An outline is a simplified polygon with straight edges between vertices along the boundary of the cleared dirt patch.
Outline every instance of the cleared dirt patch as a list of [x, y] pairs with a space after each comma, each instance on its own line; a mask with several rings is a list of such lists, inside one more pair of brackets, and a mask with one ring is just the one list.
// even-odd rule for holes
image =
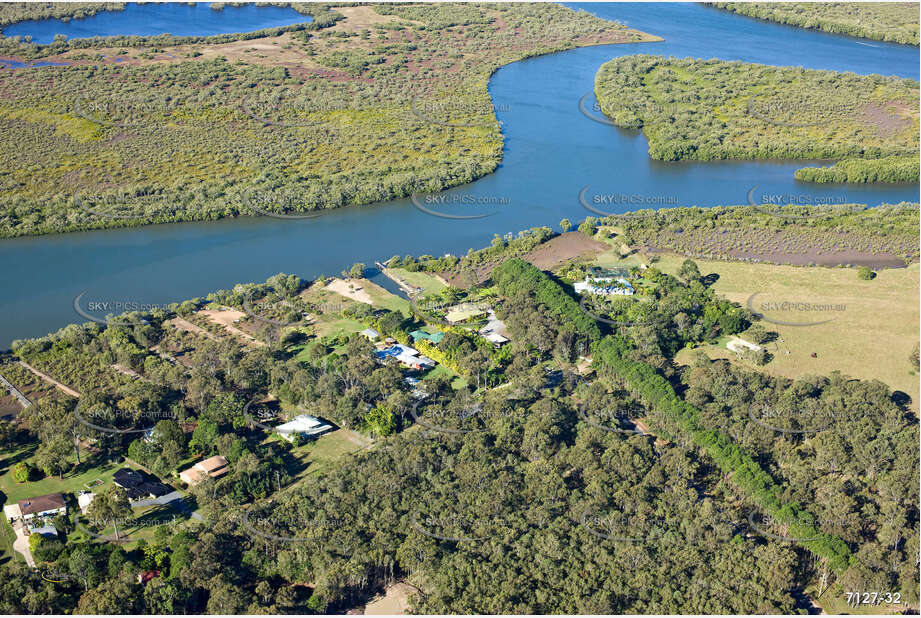
[[[551, 270], [566, 262], [573, 261], [590, 261], [599, 253], [611, 250], [609, 245], [592, 239], [580, 232], [568, 232], [552, 238], [520, 258], [543, 270]], [[482, 283], [488, 279], [492, 270], [507, 258], [504, 257], [479, 264], [475, 270], [465, 269], [439, 273], [435, 275], [448, 285], [463, 289]]]
[[368, 282], [365, 280], [351, 280], [333, 279], [327, 284], [326, 289], [356, 301], [371, 305], [373, 302], [371, 297], [364, 287]]
[[241, 338], [248, 345], [256, 347], [264, 346], [265, 344], [239, 328], [234, 324], [238, 321], [246, 317], [246, 313], [233, 309], [225, 308], [218, 310], [204, 310], [197, 312], [212, 322], [221, 326], [230, 333]]
[[364, 615], [399, 615], [406, 614], [409, 608], [409, 596], [416, 591], [410, 586], [404, 583], [396, 583], [387, 588], [384, 595], [375, 598], [365, 606]]
[[591, 238], [580, 232], [568, 232], [553, 238], [527, 254], [523, 259], [543, 270], [551, 270], [568, 261], [578, 260], [591, 260], [599, 253], [610, 249], [609, 245]]
[[912, 121], [909, 116], [910, 112], [909, 108], [900, 102], [894, 101], [884, 107], [873, 104], [869, 104], [863, 107], [861, 111], [861, 116], [866, 123], [874, 126], [880, 135], [887, 136], [897, 133], [911, 126]]
[[188, 331], [205, 337], [215, 341], [220, 341], [216, 336], [202, 328], [182, 318], [177, 317], [166, 322], [179, 330]]

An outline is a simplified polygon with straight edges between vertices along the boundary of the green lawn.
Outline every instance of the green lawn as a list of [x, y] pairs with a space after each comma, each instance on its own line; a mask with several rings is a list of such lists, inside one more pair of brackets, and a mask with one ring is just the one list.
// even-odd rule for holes
[[374, 306], [396, 312], [398, 311], [407, 316], [411, 313], [409, 301], [399, 296], [395, 295], [384, 288], [366, 279], [361, 279], [361, 284], [364, 291], [368, 293]]
[[324, 319], [314, 324], [314, 331], [317, 337], [322, 337], [342, 333], [349, 334], [359, 332], [366, 327], [358, 321], [350, 318], [334, 317], [328, 320]]
[[[291, 453], [297, 461], [296, 469], [291, 471], [295, 480], [285, 489], [289, 489], [306, 478], [323, 473], [340, 460], [364, 448], [355, 440], [350, 438], [347, 430], [340, 429], [325, 434], [320, 437], [292, 450]], [[279, 436], [274, 433], [266, 437], [266, 441], [282, 440]]]
[[392, 268], [392, 273], [402, 278], [410, 285], [423, 288], [423, 295], [428, 295], [438, 293], [447, 286], [430, 273], [421, 271], [413, 272], [400, 268]]
[[15, 539], [15, 533], [10, 525], [4, 517], [2, 523], [0, 523], [0, 565], [4, 564], [11, 559], [17, 560], [25, 565], [24, 559], [20, 554], [13, 552], [12, 545]]
[[[128, 518], [127, 525], [120, 523], [118, 533], [120, 538], [128, 537], [133, 543], [143, 539], [148, 542], [152, 541], [157, 528], [162, 525], [170, 525], [173, 521], [179, 523], [188, 519], [188, 515], [179, 510], [166, 506], [157, 505], [148, 507], [132, 509], [132, 514]], [[71, 539], [76, 543], [91, 538], [77, 527]], [[114, 539], [114, 526], [109, 526], [96, 533]], [[88, 520], [84, 515], [78, 520], [82, 526], [87, 527]]]
[[[101, 479], [104, 483], [108, 483], [119, 468], [125, 464], [99, 463], [81, 453], [83, 463], [76, 473], [72, 472], [65, 473], [62, 480], [56, 476], [46, 477], [40, 480], [23, 483], [16, 483], [12, 476], [12, 467], [4, 463], [1, 468], [3, 473], [0, 477], [0, 490], [3, 494], [4, 505], [28, 498], [59, 492], [64, 493], [74, 493], [79, 490], [87, 489], [86, 484], [96, 479]], [[31, 456], [31, 451], [27, 449], [21, 449], [12, 453], [0, 453], [5, 462], [9, 460], [18, 461], [21, 457], [30, 460]]]
[[[869, 281], [859, 280], [854, 269], [792, 266], [717, 261], [695, 260], [702, 274], [717, 273], [719, 278], [712, 287], [716, 292], [745, 306], [751, 295], [757, 292], [766, 300], [838, 304], [845, 309], [835, 312], [804, 312], [790, 311], [766, 316], [776, 320], [802, 323], [831, 318], [827, 323], [805, 326], [784, 325], [762, 320], [764, 327], [779, 334], [781, 340], [766, 345], [774, 360], [758, 369], [771, 375], [795, 378], [804, 375], [826, 375], [835, 370], [863, 380], [878, 379], [890, 387], [907, 393], [912, 399], [911, 409], [918, 411], [919, 381], [908, 359], [918, 339], [919, 306], [919, 266], [915, 263], [908, 268], [880, 270], [876, 278]], [[665, 272], [676, 274], [684, 257], [664, 256], [655, 265]], [[703, 348], [711, 358], [734, 358], [735, 354], [723, 347], [706, 346]], [[683, 350], [675, 359], [680, 363], [687, 363], [690, 356]]]
[[453, 378], [451, 383], [453, 388], [456, 390], [466, 385], [467, 383], [466, 379], [460, 376], [450, 369], [442, 364], [438, 364], [438, 365], [423, 375], [422, 380], [430, 380], [439, 376], [448, 376]]

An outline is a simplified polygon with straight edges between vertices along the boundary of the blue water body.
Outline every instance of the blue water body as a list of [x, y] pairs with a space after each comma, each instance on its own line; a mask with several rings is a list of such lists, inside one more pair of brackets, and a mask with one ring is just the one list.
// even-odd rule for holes
[[149, 36], [167, 33], [177, 36], [201, 36], [252, 31], [312, 21], [312, 17], [301, 14], [288, 7], [245, 5], [239, 7], [226, 5], [222, 10], [213, 10], [208, 2], [192, 3], [128, 3], [123, 11], [104, 11], [83, 19], [72, 19], [68, 21], [57, 19], [29, 20], [1, 27], [4, 36], [31, 36], [33, 42], [41, 44], [52, 43], [56, 34], [64, 34], [68, 39], [128, 35]]
[[0, 67], [5, 68], [13, 69], [30, 68], [46, 66], [66, 66], [67, 63], [48, 61], [23, 62], [11, 59], [6, 59], [0, 58]]
[[[447, 220], [423, 213], [407, 199], [333, 211], [311, 220], [243, 218], [204, 223], [184, 223], [0, 241], [0, 348], [15, 338], [41, 335], [82, 319], [73, 311], [73, 298], [85, 290], [85, 299], [167, 303], [203, 295], [239, 282], [261, 281], [281, 271], [307, 277], [336, 274], [358, 261], [370, 265], [393, 255], [461, 253], [488, 244], [494, 236], [542, 225], [557, 227], [563, 217], [576, 221], [592, 214], [581, 205], [578, 194], [623, 195], [658, 205], [746, 205], [749, 192], [804, 196], [811, 199], [875, 205], [919, 199], [918, 185], [812, 185], [795, 181], [792, 174], [807, 161], [661, 162], [649, 159], [647, 142], [641, 132], [624, 130], [591, 119], [580, 111], [579, 101], [592, 91], [594, 77], [600, 65], [616, 56], [640, 53], [727, 59], [918, 78], [919, 48], [872, 42], [768, 23], [689, 3], [662, 3], [573, 5], [667, 39], [663, 42], [582, 48], [521, 61], [499, 69], [488, 83], [505, 136], [503, 162], [493, 175], [443, 193], [449, 198], [507, 200], [493, 206], [444, 206], [436, 209], [450, 214], [491, 214], [476, 220]], [[601, 206], [610, 213], [646, 207], [637, 203]]]

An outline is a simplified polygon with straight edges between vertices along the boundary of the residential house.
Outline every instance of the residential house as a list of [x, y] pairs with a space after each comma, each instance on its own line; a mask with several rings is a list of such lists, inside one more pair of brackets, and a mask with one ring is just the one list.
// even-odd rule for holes
[[372, 341], [376, 340], [380, 337], [380, 333], [372, 328], [368, 328], [361, 331], [360, 330], [360, 334]]
[[310, 437], [319, 435], [334, 428], [332, 426], [310, 415], [303, 414], [296, 417], [288, 422], [278, 426], [275, 429], [281, 437], [290, 442], [294, 440], [295, 435]]
[[66, 501], [62, 493], [55, 493], [19, 501], [18, 504], [22, 519], [25, 521], [35, 518], [53, 517], [60, 514], [67, 514], [67, 508]]
[[443, 339], [444, 333], [440, 331], [435, 333], [430, 333], [420, 330], [416, 330], [409, 333], [415, 343], [416, 341], [422, 339], [427, 340], [436, 345]]
[[376, 358], [381, 362], [385, 362], [389, 358], [393, 358], [408, 368], [419, 370], [431, 368], [436, 365], [435, 361], [428, 357], [419, 354], [418, 350], [402, 344], [396, 343], [391, 346], [382, 350], [375, 351]]
[[78, 501], [78, 505], [81, 511], [84, 515], [87, 514], [88, 509], [95, 496], [95, 493], [86, 491], [81, 491], [77, 497]]
[[192, 467], [180, 472], [179, 476], [181, 480], [191, 487], [199, 483], [207, 477], [217, 478], [225, 474], [229, 471], [227, 459], [219, 455], [216, 455], [196, 463]]
[[174, 491], [171, 487], [159, 481], [159, 480], [140, 471], [127, 468], [122, 468], [113, 475], [113, 482], [118, 486], [124, 489], [130, 502], [158, 498], [168, 494]]

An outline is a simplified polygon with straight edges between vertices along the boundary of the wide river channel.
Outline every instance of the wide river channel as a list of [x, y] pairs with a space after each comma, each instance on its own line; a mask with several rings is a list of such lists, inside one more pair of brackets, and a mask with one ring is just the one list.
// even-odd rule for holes
[[[162, 304], [199, 296], [242, 282], [261, 281], [281, 271], [308, 278], [338, 272], [356, 262], [371, 264], [394, 255], [459, 253], [488, 244], [493, 236], [541, 225], [556, 226], [563, 217], [576, 221], [592, 214], [579, 203], [579, 192], [588, 185], [592, 194], [634, 195], [656, 207], [748, 204], [748, 192], [795, 195], [873, 205], [919, 200], [918, 185], [811, 185], [794, 182], [792, 173], [805, 162], [662, 163], [650, 160], [644, 135], [598, 122], [580, 111], [580, 100], [589, 93], [586, 106], [591, 112], [593, 79], [600, 65], [614, 57], [639, 53], [720, 59], [919, 78], [919, 48], [875, 42], [772, 24], [691, 3], [571, 4], [663, 38], [664, 42], [582, 48], [512, 63], [496, 72], [488, 85], [505, 135], [504, 160], [494, 175], [444, 193], [468, 199], [484, 198], [501, 204], [476, 208], [493, 215], [473, 220], [442, 219], [417, 210], [408, 199], [338, 210], [310, 219], [245, 218], [4, 240], [0, 241], [0, 349], [8, 346], [12, 339], [39, 336], [73, 322], [86, 321], [74, 312], [74, 297], [86, 291], [84, 299]], [[124, 34], [135, 34], [131, 12], [107, 14], [108, 33], [113, 19], [125, 19]], [[234, 19], [234, 10], [200, 12], [204, 20]], [[646, 207], [637, 204], [604, 207], [611, 213]], [[216, 26], [208, 23], [201, 32], [212, 33]], [[393, 290], [381, 276], [374, 279]]]

